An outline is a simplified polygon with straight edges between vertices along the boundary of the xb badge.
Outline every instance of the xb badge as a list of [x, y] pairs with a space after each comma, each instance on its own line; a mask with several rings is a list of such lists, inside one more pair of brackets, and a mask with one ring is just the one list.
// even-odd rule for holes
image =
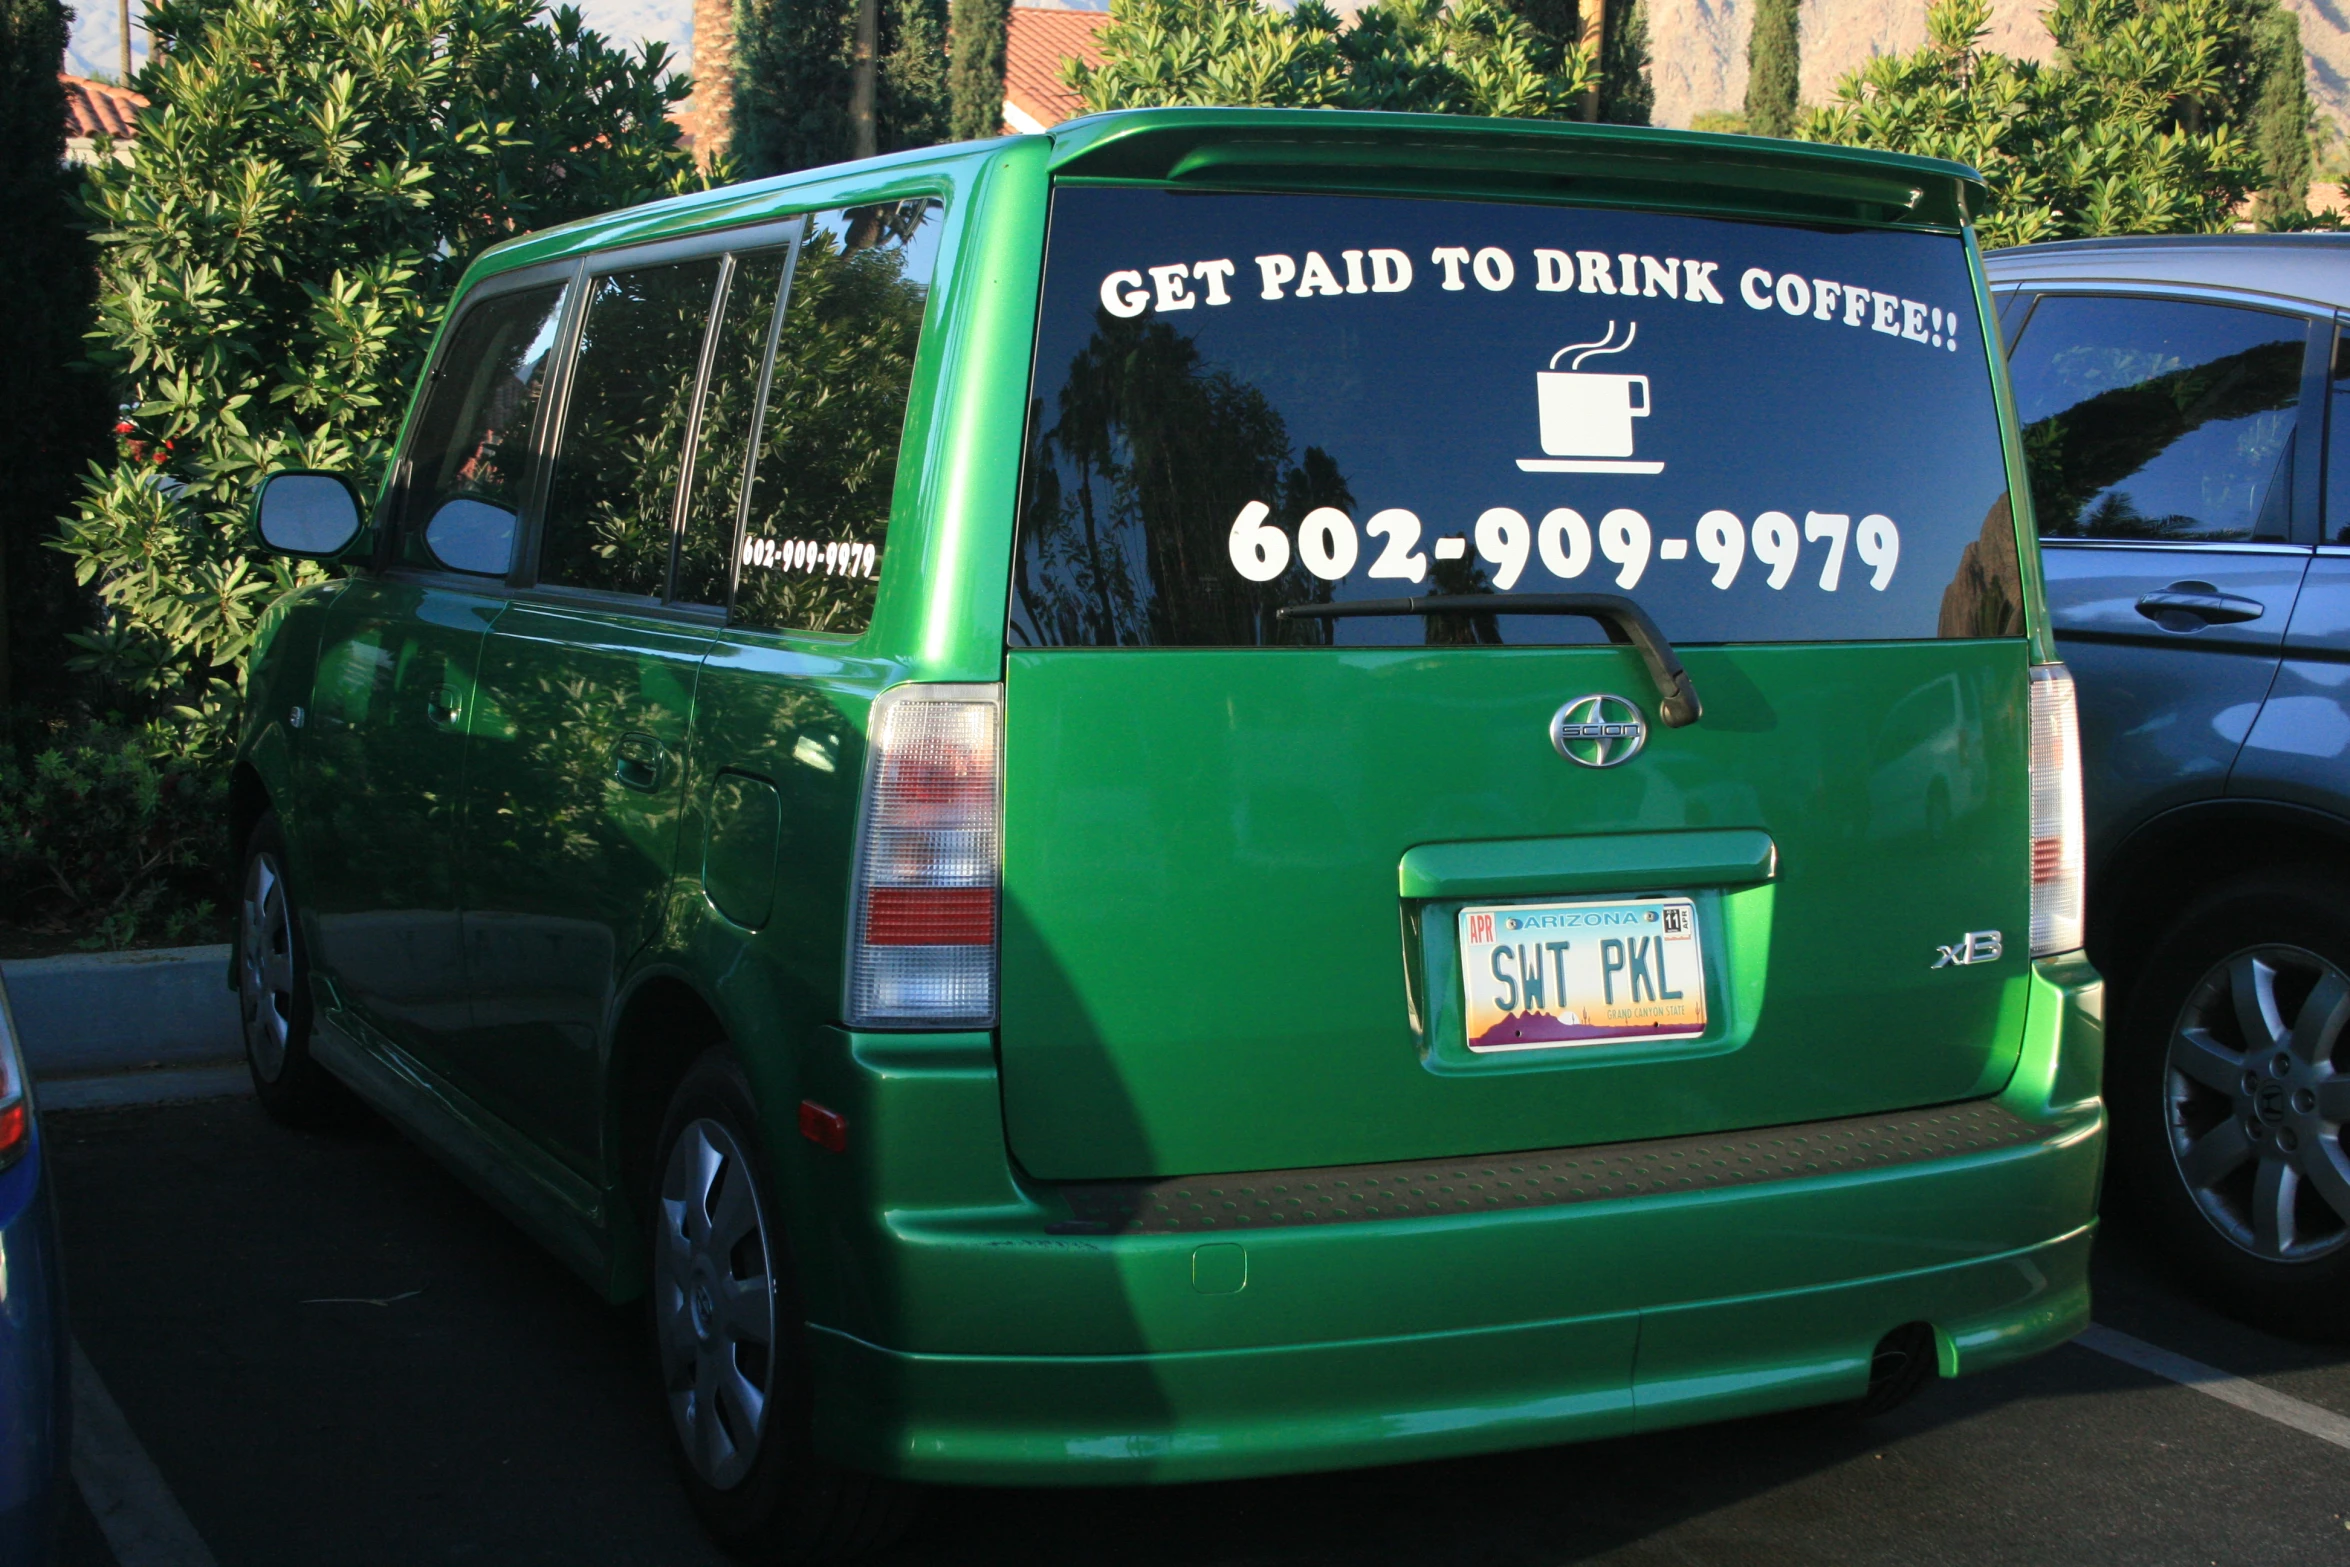
[[1598, 768], [1611, 767], [1629, 760], [1644, 747], [1648, 725], [1642, 711], [1630, 701], [1611, 694], [1592, 694], [1575, 699], [1559, 709], [1549, 724], [1552, 742], [1562, 756], [1581, 765]]

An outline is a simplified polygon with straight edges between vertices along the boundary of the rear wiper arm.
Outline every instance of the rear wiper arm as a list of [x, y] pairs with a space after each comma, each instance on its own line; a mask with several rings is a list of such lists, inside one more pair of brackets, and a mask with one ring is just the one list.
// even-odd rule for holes
[[1572, 615], [1599, 621], [1612, 643], [1636, 647], [1659, 696], [1659, 718], [1666, 727], [1682, 727], [1699, 721], [1703, 706], [1674, 648], [1637, 602], [1622, 595], [1587, 593], [1582, 594], [1442, 595], [1285, 606], [1276, 611], [1279, 621], [1365, 617], [1410, 616], [1447, 613]]

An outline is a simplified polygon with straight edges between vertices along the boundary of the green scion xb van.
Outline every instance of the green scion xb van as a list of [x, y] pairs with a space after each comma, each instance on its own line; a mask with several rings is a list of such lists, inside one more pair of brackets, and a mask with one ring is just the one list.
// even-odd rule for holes
[[441, 333], [379, 496], [328, 473], [274, 475], [255, 509], [265, 543], [340, 569], [279, 605], [253, 664], [233, 801], [244, 888], [236, 974], [261, 1098], [298, 1118], [344, 1083], [460, 1171], [615, 1302], [642, 1297], [687, 1485], [722, 1539], [787, 1555], [843, 1553], [885, 1535], [909, 1483], [1133, 1483], [1370, 1464], [1616, 1435], [1809, 1403], [1872, 1405], [2055, 1345], [2081, 1327], [2102, 1149], [2099, 982], [2079, 954], [2081, 833], [2071, 685], [2050, 651], [2017, 438], [1967, 215], [1983, 190], [1956, 165], [1800, 145], [1606, 127], [1327, 112], [1175, 110], [1119, 114], [688, 196], [514, 241], [475, 262]]

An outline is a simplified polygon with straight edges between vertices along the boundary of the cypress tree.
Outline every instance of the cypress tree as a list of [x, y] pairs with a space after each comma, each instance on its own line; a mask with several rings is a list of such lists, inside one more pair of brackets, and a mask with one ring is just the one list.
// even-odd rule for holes
[[[948, 128], [945, 0], [737, 0], [733, 151], [745, 174], [757, 176], [817, 166], [860, 156], [860, 129], [867, 130], [873, 152], [889, 152], [945, 140]], [[870, 54], [860, 72], [861, 20], [871, 31]]]
[[1010, 0], [953, 0], [950, 18], [950, 133], [953, 139], [966, 140], [995, 136], [1002, 128], [1007, 38]]
[[1751, 134], [1781, 137], [1791, 136], [1795, 129], [1800, 77], [1799, 0], [1756, 0], [1748, 53], [1749, 75], [1744, 104]]
[[1610, 11], [1601, 60], [1600, 119], [1608, 123], [1650, 125], [1654, 102], [1646, 0], [1617, 1]]
[[72, 368], [84, 355], [83, 333], [91, 326], [97, 273], [86, 234], [75, 222], [76, 175], [64, 165], [66, 100], [59, 79], [70, 19], [59, 0], [0, 0], [0, 211], [8, 215], [0, 227], [0, 429], [8, 432], [10, 456], [0, 491], [0, 712], [16, 700], [52, 694], [63, 668], [62, 634], [70, 627], [76, 602], [69, 565], [47, 545], [79, 493], [82, 469], [106, 451], [108, 417], [105, 382], [95, 374]]
[[2255, 85], [2246, 128], [2262, 167], [2262, 186], [2255, 197], [2255, 215], [2264, 227], [2291, 227], [2305, 219], [2312, 164], [2310, 133], [2313, 118], [2297, 15], [2279, 6], [2272, 6], [2254, 20], [2252, 39]]

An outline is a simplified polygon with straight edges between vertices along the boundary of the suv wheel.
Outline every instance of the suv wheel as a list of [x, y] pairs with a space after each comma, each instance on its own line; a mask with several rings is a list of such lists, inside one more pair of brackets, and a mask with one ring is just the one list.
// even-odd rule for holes
[[2350, 1167], [2341, 1136], [2350, 1115], [2350, 1051], [2335, 1063], [2350, 1016], [2350, 925], [2340, 890], [2314, 878], [2267, 874], [2235, 883], [2194, 905], [2156, 945], [2142, 969], [2107, 1074], [2117, 1157], [2129, 1195], [2189, 1284], [2235, 1314], [2286, 1333], [2337, 1337], [2350, 1327]]
[[893, 1482], [841, 1469], [815, 1457], [810, 1438], [809, 1380], [795, 1288], [772, 1201], [773, 1191], [749, 1085], [732, 1057], [714, 1049], [696, 1063], [673, 1096], [657, 1145], [650, 1217], [649, 1322], [662, 1394], [685, 1483], [706, 1526], [727, 1547], [778, 1562], [837, 1561], [874, 1551], [896, 1539], [910, 1521], [911, 1491]]
[[325, 1119], [341, 1100], [341, 1088], [311, 1057], [312, 997], [297, 908], [287, 876], [285, 842], [275, 812], [264, 815], [249, 836], [245, 848], [237, 933], [237, 988], [247, 1064], [259, 1099], [271, 1116], [288, 1125], [313, 1126]]

